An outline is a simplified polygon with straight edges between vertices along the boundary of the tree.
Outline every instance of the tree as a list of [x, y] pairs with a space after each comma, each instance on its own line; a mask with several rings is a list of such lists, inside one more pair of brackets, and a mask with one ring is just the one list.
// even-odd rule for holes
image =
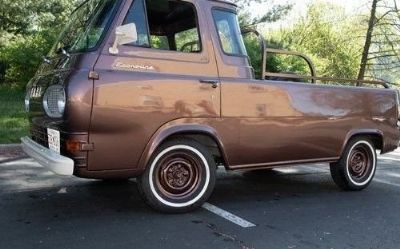
[[260, 16], [256, 17], [252, 16], [248, 9], [251, 4], [262, 4], [269, 5], [273, 4], [273, 0], [233, 0], [239, 7], [239, 20], [242, 27], [255, 25], [261, 23], [269, 22], [269, 23], [278, 21], [289, 13], [293, 6], [292, 4], [285, 4], [273, 5], [271, 9], [267, 11]]
[[42, 56], [46, 54], [57, 37], [69, 14], [76, 4], [77, 1], [63, 0], [28, 0], [2, 0], [0, 7], [0, 83], [5, 81], [9, 84], [19, 84], [23, 87], [35, 72], [37, 67], [42, 60]]
[[[257, 29], [257, 25], [263, 23], [272, 23], [277, 21], [283, 18], [292, 10], [293, 4], [275, 5], [273, 0], [233, 0], [239, 7], [239, 19], [240, 25], [243, 29], [250, 28], [248, 27]], [[254, 70], [256, 78], [261, 78], [262, 70], [262, 54], [260, 53], [261, 49], [259, 42], [259, 38], [251, 35], [247, 35], [243, 38], [245, 43], [247, 52]], [[260, 16], [252, 16], [249, 10], [250, 4], [258, 4], [272, 5], [272, 8], [264, 13]], [[268, 57], [268, 61], [267, 64], [271, 66], [273, 71], [278, 71], [278, 68], [284, 65], [276, 58]], [[271, 43], [268, 46], [272, 45], [272, 47], [281, 47], [277, 44], [271, 44], [275, 42], [270, 40], [267, 42]]]
[[372, 0], [368, 23], [367, 34], [366, 32], [362, 56], [359, 70], [358, 79], [362, 80], [367, 77], [383, 80], [392, 83], [399, 83], [400, 73], [400, 14], [396, 0]]
[[0, 7], [0, 32], [4, 34], [5, 32], [16, 35], [27, 35], [46, 29], [56, 29], [63, 25], [63, 23], [74, 6], [77, 1], [61, 0], [37, 0], [33, 1], [19, 0], [2, 0], [2, 3]]
[[360, 60], [358, 43], [349, 42], [349, 37], [351, 37], [351, 30], [350, 28], [353, 24], [352, 20], [347, 17], [344, 9], [334, 4], [317, 2], [309, 6], [306, 16], [299, 19], [293, 27], [284, 29], [275, 35], [276, 39], [281, 41], [285, 47], [291, 50], [302, 52], [310, 56], [316, 65], [318, 74], [328, 77], [343, 78], [357, 78], [358, 66]]
[[366, 36], [365, 43], [362, 55], [358, 77], [358, 80], [364, 80], [367, 63], [372, 40], [372, 36], [377, 19], [376, 18], [376, 12], [377, 4], [379, 0], [373, 0], [372, 3], [371, 13], [369, 21], [368, 28]]

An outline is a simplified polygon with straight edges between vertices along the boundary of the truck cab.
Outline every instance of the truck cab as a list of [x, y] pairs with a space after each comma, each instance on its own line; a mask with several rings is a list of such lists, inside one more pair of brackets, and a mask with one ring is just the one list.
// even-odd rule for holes
[[[237, 5], [221, 0], [87, 0], [72, 13], [70, 21], [27, 88], [26, 106], [31, 124], [31, 137], [21, 138], [24, 150], [43, 165], [57, 174], [99, 179], [138, 178], [138, 186], [145, 200], [155, 209], [167, 212], [186, 212], [199, 207], [211, 195], [216, 179], [216, 167], [223, 166], [228, 170], [249, 170], [318, 162], [330, 163], [332, 175], [339, 187], [349, 190], [361, 190], [369, 185], [376, 169], [376, 150], [386, 153], [396, 149], [399, 141], [397, 92], [389, 89], [313, 84], [319, 78], [312, 76], [310, 85], [292, 80], [267, 80], [264, 59], [262, 79], [256, 78], [247, 54], [237, 16]], [[265, 47], [261, 52], [265, 58]]]

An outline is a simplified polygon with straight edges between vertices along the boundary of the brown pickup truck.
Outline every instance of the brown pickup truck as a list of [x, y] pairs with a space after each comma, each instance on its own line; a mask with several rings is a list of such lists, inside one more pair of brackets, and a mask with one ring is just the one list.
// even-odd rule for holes
[[291, 79], [297, 77], [292, 74], [274, 74], [266, 72], [266, 53], [281, 53], [262, 46], [263, 64], [262, 76], [257, 78], [246, 51], [237, 18], [235, 4], [219, 0], [87, 0], [74, 11], [69, 22], [35, 76], [27, 86], [26, 106], [30, 119], [32, 136], [21, 138], [24, 150], [41, 164], [57, 174], [99, 179], [137, 178], [138, 187], [146, 202], [157, 210], [168, 212], [187, 212], [200, 206], [210, 197], [215, 184], [217, 166], [223, 166], [227, 170], [253, 170], [308, 163], [329, 162], [333, 179], [340, 188], [347, 190], [360, 190], [366, 188], [372, 180], [377, 166], [376, 150], [385, 153], [396, 150], [400, 136], [399, 128], [398, 93], [380, 82], [366, 81], [346, 81], [359, 86], [343, 86], [316, 82], [328, 80], [313, 75], [300, 82]]

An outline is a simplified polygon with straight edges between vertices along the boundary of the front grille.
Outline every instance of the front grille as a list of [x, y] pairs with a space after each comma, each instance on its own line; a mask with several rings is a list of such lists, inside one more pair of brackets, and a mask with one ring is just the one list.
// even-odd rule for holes
[[32, 140], [33, 140], [39, 144], [43, 146], [48, 148], [48, 141], [47, 130], [46, 128], [42, 128], [36, 127], [31, 126], [30, 131]]
[[[47, 128], [38, 127], [36, 126], [32, 126], [30, 130], [32, 140], [33, 140], [39, 144], [47, 148], [49, 148], [48, 139]], [[60, 142], [60, 148], [62, 152], [66, 150], [65, 139], [65, 138], [63, 135], [63, 133], [61, 133]]]

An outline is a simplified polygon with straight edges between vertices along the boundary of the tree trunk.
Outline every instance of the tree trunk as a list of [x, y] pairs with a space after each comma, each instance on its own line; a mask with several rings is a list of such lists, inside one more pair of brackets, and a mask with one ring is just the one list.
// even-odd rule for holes
[[[373, 33], [376, 22], [376, 15], [377, 3], [381, 0], [373, 0], [372, 5], [371, 14], [368, 27], [365, 43], [361, 60], [359, 73], [358, 76], [358, 80], [364, 80], [368, 60], [369, 52], [371, 46]], [[362, 85], [361, 83], [357, 83], [358, 86]]]

